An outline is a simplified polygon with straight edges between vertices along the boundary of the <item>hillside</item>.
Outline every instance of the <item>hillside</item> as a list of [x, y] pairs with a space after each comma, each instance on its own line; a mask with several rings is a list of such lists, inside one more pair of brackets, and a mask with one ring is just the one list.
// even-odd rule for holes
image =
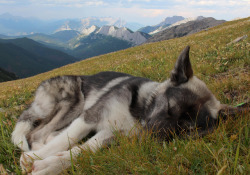
[[[17, 118], [26, 107], [32, 102], [33, 94], [38, 85], [44, 80], [59, 75], [75, 75], [92, 74], [102, 71], [117, 71], [131, 74], [137, 76], [146, 77], [156, 81], [163, 81], [168, 78], [179, 53], [185, 46], [190, 45], [191, 49], [190, 56], [195, 75], [206, 83], [209, 88], [220, 101], [234, 106], [249, 99], [250, 50], [250, 17], [248, 18], [224, 23], [224, 24], [187, 36], [159, 42], [149, 43], [117, 52], [112, 53], [91, 58], [56, 69], [30, 78], [0, 83], [0, 124], [1, 128], [0, 141], [0, 163], [2, 166], [0, 172], [4, 172], [21, 174], [19, 163], [20, 151], [11, 144], [10, 137]], [[135, 137], [125, 137], [118, 133], [118, 137], [112, 145], [108, 148], [104, 148], [94, 153], [90, 151], [85, 151], [78, 157], [77, 161], [72, 163], [72, 168], [63, 174], [95, 174], [99, 175], [106, 174], [190, 174], [248, 174], [249, 170], [249, 131], [250, 117], [249, 112], [240, 114], [234, 118], [229, 118], [225, 121], [220, 121], [217, 129], [210, 134], [202, 138], [176, 138], [169, 142], [160, 142], [154, 139], [150, 136], [146, 136], [139, 139]], [[239, 42], [228, 45], [233, 40], [244, 35], [249, 35], [246, 39]]]
[[216, 26], [225, 22], [224, 20], [217, 20], [213, 18], [209, 17], [210, 18], [205, 18], [198, 20], [191, 21], [178, 25], [176, 25], [170, 28], [168, 28], [155, 34], [150, 38], [146, 41], [149, 42], [154, 42], [171, 39], [175, 38], [180, 37], [198, 32], [206, 29], [212, 27]]
[[0, 82], [2, 82], [14, 80], [18, 79], [18, 77], [13, 73], [7, 71], [1, 68], [0, 69]]
[[62, 52], [57, 50], [51, 49], [45, 46], [30, 39], [26, 38], [20, 38], [16, 39], [10, 39], [8, 40], [0, 39], [0, 67], [4, 68], [8, 71], [15, 73], [18, 76], [23, 78], [47, 71], [64, 65], [78, 61], [77, 59]]

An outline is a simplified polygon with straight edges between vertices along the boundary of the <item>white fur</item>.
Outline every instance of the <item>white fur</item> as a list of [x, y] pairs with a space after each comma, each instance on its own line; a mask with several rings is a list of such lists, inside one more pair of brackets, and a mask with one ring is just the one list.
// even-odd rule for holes
[[113, 97], [106, 102], [105, 108], [102, 114], [102, 121], [98, 123], [97, 128], [98, 132], [100, 130], [110, 130], [110, 127], [112, 130], [112, 128], [117, 130], [117, 129], [125, 131], [131, 130], [131, 129], [135, 124], [135, 122], [129, 111], [129, 105], [130, 101], [128, 101], [128, 100], [116, 97]]
[[140, 104], [144, 104], [143, 103], [146, 98], [147, 100], [148, 98], [151, 94], [152, 93], [152, 89], [154, 89], [161, 83], [153, 82], [146, 82], [148, 83], [144, 83], [140, 88], [138, 93], [139, 95], [139, 99], [138, 99]]
[[[48, 157], [62, 151], [68, 150], [69, 147], [74, 145], [75, 144], [84, 137], [92, 130], [94, 125], [88, 124], [80, 117], [76, 119], [72, 122], [72, 123], [68, 128], [58, 135], [52, 140], [45, 145], [45, 146], [40, 149], [36, 151], [27, 152], [21, 157], [21, 162], [26, 159], [29, 159], [29, 157], [33, 157], [35, 159]], [[23, 156], [27, 156], [25, 158]], [[21, 166], [23, 166], [22, 163]]]
[[94, 152], [99, 149], [102, 145], [103, 141], [113, 136], [113, 133], [109, 130], [103, 130], [98, 132], [95, 136], [91, 137], [87, 142], [80, 146], [74, 147], [70, 150], [57, 153], [55, 156], [50, 156], [43, 160], [36, 160], [33, 165], [34, 170], [32, 171], [32, 175], [45, 175], [43, 174], [50, 175], [54, 175], [58, 174], [69, 167], [71, 164], [71, 156], [72, 154], [72, 159], [75, 160], [78, 154], [83, 150], [89, 149], [93, 151]]
[[190, 90], [191, 92], [195, 92], [197, 95], [202, 96], [203, 96], [203, 94], [208, 92], [208, 89], [205, 83], [199, 79], [195, 76], [192, 77], [188, 80], [189, 81], [180, 85], [180, 88], [186, 88]]
[[32, 127], [30, 123], [31, 122], [26, 121], [22, 121], [17, 123], [14, 130], [12, 134], [12, 142], [16, 145], [22, 150], [25, 151], [29, 151], [29, 147], [25, 136], [27, 135], [25, 134], [28, 134]]
[[209, 110], [211, 114], [211, 116], [215, 119], [219, 118], [218, 117], [218, 113], [221, 108], [221, 104], [213, 95], [212, 100], [209, 100], [205, 105], [211, 110]]
[[156, 84], [155, 89], [153, 89], [153, 92], [151, 88], [151, 93], [148, 97], [146, 103], [146, 105], [149, 105], [152, 101], [152, 100], [154, 97], [155, 96], [159, 94], [164, 93], [164, 92], [168, 87], [172, 86], [172, 84], [169, 79], [161, 83]]

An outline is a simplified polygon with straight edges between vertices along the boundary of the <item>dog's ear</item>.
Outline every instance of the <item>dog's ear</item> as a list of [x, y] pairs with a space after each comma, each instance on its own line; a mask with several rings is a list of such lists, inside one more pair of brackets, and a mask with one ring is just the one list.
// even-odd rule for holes
[[189, 52], [190, 48], [188, 45], [181, 53], [175, 64], [175, 66], [171, 73], [171, 77], [170, 78], [171, 82], [175, 84], [175, 85], [179, 85], [186, 82], [193, 76], [193, 72], [189, 57]]

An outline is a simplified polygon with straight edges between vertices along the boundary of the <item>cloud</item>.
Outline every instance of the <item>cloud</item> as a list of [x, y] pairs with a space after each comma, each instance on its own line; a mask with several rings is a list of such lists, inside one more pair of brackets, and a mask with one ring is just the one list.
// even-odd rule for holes
[[0, 4], [11, 4], [15, 3], [15, 1], [7, 0], [0, 0]]

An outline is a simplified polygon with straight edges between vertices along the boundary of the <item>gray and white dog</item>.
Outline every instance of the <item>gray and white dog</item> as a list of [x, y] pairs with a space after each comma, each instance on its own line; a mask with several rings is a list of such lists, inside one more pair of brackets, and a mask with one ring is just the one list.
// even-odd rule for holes
[[[20, 159], [20, 163], [23, 169], [35, 175], [53, 174], [57, 174], [71, 165], [71, 152], [73, 155], [73, 159], [83, 150], [88, 148], [95, 151], [114, 137], [114, 130], [120, 131], [127, 135], [132, 133], [139, 134], [142, 127], [156, 132], [161, 137], [169, 138], [171, 132], [179, 133], [183, 131], [189, 133], [191, 128], [195, 128], [202, 133], [211, 130], [216, 123], [218, 114], [220, 110], [224, 110], [228, 107], [221, 104], [215, 97], [207, 87], [203, 81], [194, 76], [189, 57], [190, 46], [187, 46], [180, 55], [177, 61], [169, 79], [161, 83], [155, 82], [145, 78], [137, 77], [122, 73], [112, 72], [103, 72], [89, 76], [59, 76], [42, 82], [36, 91], [34, 100], [30, 107], [22, 113], [18, 121], [12, 134], [12, 140], [14, 144], [21, 148], [24, 152]], [[96, 134], [90, 138], [82, 145], [77, 144], [93, 130]], [[33, 168], [28, 169], [29, 165]]]

